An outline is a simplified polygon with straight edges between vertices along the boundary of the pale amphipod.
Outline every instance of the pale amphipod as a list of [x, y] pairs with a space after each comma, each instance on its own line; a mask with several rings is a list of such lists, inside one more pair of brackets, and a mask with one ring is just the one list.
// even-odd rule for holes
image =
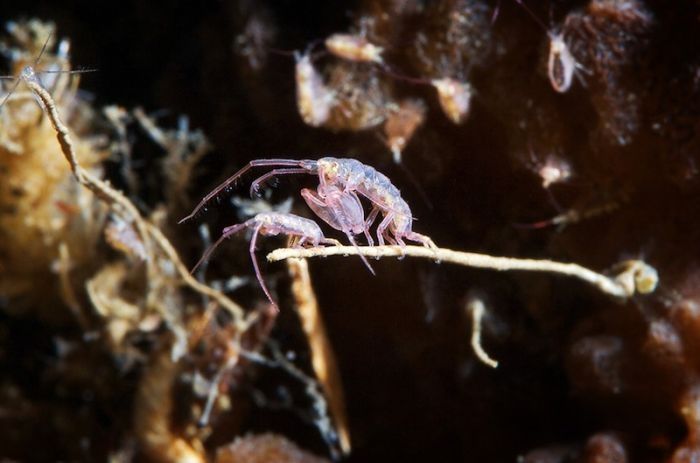
[[307, 124], [314, 127], [318, 127], [322, 125], [328, 120], [334, 99], [334, 95], [332, 91], [326, 87], [320, 74], [312, 65], [310, 53], [302, 54], [295, 53], [296, 64], [295, 73], [298, 110], [303, 121]]
[[562, 33], [554, 34], [550, 33], [550, 41], [548, 61], [548, 73], [549, 79], [554, 90], [560, 93], [564, 93], [568, 91], [571, 86], [573, 77], [577, 69], [582, 67], [575, 59], [571, 53]]
[[461, 82], [451, 78], [432, 79], [431, 83], [437, 91], [441, 108], [447, 117], [456, 124], [460, 124], [465, 119], [469, 112], [472, 93], [472, 87], [466, 82]]
[[552, 28], [548, 29], [536, 14], [520, 0], [516, 0], [535, 21], [542, 29], [546, 31], [549, 38], [549, 52], [547, 65], [548, 76], [551, 84], [554, 90], [559, 93], [564, 93], [568, 91], [571, 86], [575, 72], [586, 69], [578, 62], [577, 62], [565, 40], [563, 32], [555, 32]]
[[383, 48], [371, 43], [363, 36], [339, 33], [329, 36], [325, 41], [325, 45], [328, 51], [336, 56], [350, 61], [361, 62], [371, 62], [381, 64], [383, 63], [382, 55]]

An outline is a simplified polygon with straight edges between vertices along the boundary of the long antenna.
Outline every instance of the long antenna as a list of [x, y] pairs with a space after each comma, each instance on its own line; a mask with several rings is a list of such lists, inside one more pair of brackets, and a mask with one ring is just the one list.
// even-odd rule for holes
[[[48, 47], [49, 42], [53, 36], [53, 32], [50, 32], [34, 62], [32, 66], [25, 66], [19, 76], [0, 76], [0, 80], [15, 80], [15, 83], [0, 103], [0, 109], [2, 108], [16, 90], [22, 80], [22, 76], [24, 75], [27, 68], [36, 69]], [[57, 70], [48, 70], [37, 73], [32, 72], [31, 75], [42, 74], [60, 74], [64, 73], [69, 74], [79, 74], [84, 73], [97, 72], [98, 70], [94, 68], [78, 68], [80, 69], [68, 70], [61, 69]]]
[[[539, 24], [541, 28], [549, 33], [549, 29], [535, 13], [521, 0], [515, 0], [515, 2], [519, 4], [534, 20], [537, 24]], [[550, 10], [550, 15], [551, 13], [551, 8]]]

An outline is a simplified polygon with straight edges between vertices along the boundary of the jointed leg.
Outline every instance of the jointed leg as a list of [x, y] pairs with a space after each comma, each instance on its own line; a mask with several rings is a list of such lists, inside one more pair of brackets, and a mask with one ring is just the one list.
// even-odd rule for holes
[[[302, 195], [311, 209], [320, 217], [335, 229], [341, 230], [345, 234], [352, 245], [356, 248], [359, 248], [353, 236], [350, 225], [347, 218], [341, 211], [336, 211], [323, 200], [316, 192], [304, 188]], [[364, 255], [360, 255], [360, 258], [372, 274], [377, 275]], [[366, 227], [364, 232], [367, 234]]]
[[365, 265], [371, 273], [371, 274], [376, 276], [376, 274], [372, 267], [365, 256], [359, 253], [359, 248], [351, 233], [346, 233], [346, 235], [351, 244], [358, 250], [358, 254]]
[[411, 231], [404, 235], [406, 239], [413, 241], [418, 242], [431, 249], [437, 249], [437, 247], [431, 238], [427, 236]]
[[329, 238], [323, 238], [320, 244], [322, 244], [334, 246], [342, 246], [342, 243], [339, 241], [335, 239]]
[[268, 289], [263, 280], [255, 254], [255, 250], [257, 238], [262, 227], [262, 224], [258, 224], [254, 230], [251, 240], [250, 247], [249, 249], [251, 258], [257, 278], [262, 289], [265, 294], [273, 306], [276, 308], [278, 307], [276, 303], [273, 299]]
[[385, 235], [385, 231], [393, 219], [395, 214], [393, 212], [389, 212], [384, 218], [380, 224], [377, 228], [377, 236], [379, 245], [381, 246], [385, 245], [384, 237]]
[[365, 228], [368, 229], [372, 226], [377, 217], [380, 210], [379, 208], [375, 206], [370, 213], [365, 223]]
[[307, 204], [314, 213], [329, 225], [337, 230], [343, 230], [343, 225], [340, 220], [338, 212], [333, 208], [315, 191], [305, 188], [301, 190], [301, 195]]
[[289, 169], [275, 169], [260, 177], [253, 181], [250, 188], [250, 193], [251, 197], [258, 193], [261, 184], [265, 182], [269, 179], [278, 175], [299, 174], [305, 174], [309, 173], [306, 169], [298, 168], [291, 168]]

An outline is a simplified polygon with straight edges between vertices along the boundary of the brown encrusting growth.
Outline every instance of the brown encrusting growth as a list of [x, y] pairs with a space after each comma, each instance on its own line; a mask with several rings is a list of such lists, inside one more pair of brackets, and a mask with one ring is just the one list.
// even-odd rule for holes
[[[0, 454], [0, 461], [209, 461], [228, 462], [423, 461], [685, 463], [700, 459], [700, 39], [700, 3], [647, 0], [510, 1], [454, 0], [254, 1], [180, 2], [167, 9], [149, 2], [83, 4], [39, 0], [4, 4], [0, 40], [0, 140]], [[207, 192], [238, 171], [242, 173], [208, 197]], [[220, 232], [240, 223], [240, 239]], [[250, 246], [250, 231], [267, 235]], [[285, 247], [285, 233], [299, 238]], [[304, 225], [300, 232], [282, 217]], [[275, 219], [260, 232], [264, 217]]]

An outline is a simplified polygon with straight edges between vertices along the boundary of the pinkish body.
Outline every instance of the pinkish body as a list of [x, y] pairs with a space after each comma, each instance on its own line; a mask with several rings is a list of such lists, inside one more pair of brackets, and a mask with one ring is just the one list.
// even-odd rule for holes
[[206, 250], [204, 254], [193, 268], [192, 273], [204, 262], [208, 259], [217, 247], [226, 239], [245, 228], [253, 229], [253, 233], [249, 248], [252, 262], [259, 282], [266, 296], [273, 305], [277, 306], [263, 280], [255, 254], [256, 241], [259, 234], [274, 236], [280, 234], [284, 234], [298, 239], [295, 245], [300, 246], [308, 242], [314, 246], [318, 246], [322, 244], [340, 244], [335, 240], [326, 238], [318, 225], [313, 221], [293, 214], [273, 212], [263, 212], [242, 223], [224, 228], [221, 237]]
[[386, 176], [372, 167], [350, 158], [325, 157], [317, 160], [264, 159], [252, 161], [205, 196], [191, 214], [184, 218], [180, 222], [188, 220], [204, 207], [206, 203], [228, 187], [253, 167], [272, 166], [285, 168], [276, 168], [255, 180], [251, 186], [251, 193], [257, 192], [264, 182], [278, 175], [293, 174], [306, 174], [319, 175], [318, 198], [330, 208], [336, 208], [328, 194], [327, 187], [334, 187], [347, 194], [359, 194], [367, 198], [374, 205], [366, 224], [366, 228], [370, 227], [381, 211], [383, 218], [377, 229], [377, 237], [380, 245], [385, 245], [385, 240], [393, 244], [405, 245], [404, 239], [419, 242], [428, 247], [436, 247], [431, 239], [412, 230], [412, 215], [408, 205], [401, 196], [400, 192]]
[[[319, 187], [318, 192], [310, 189], [302, 189], [301, 194], [307, 204], [315, 214], [332, 227], [344, 233], [353, 246], [357, 247], [354, 235], [364, 233], [369, 245], [374, 245], [369, 232], [369, 228], [365, 221], [363, 207], [358, 197], [353, 193], [347, 193], [334, 186]], [[376, 274], [364, 255], [360, 255], [363, 262], [373, 275]]]
[[405, 246], [404, 238], [413, 241], [417, 241], [428, 247], [434, 247], [432, 240], [428, 237], [412, 231], [412, 214], [409, 206], [401, 196], [400, 192], [385, 175], [373, 168], [354, 159], [326, 157], [316, 161], [320, 183], [319, 190], [319, 195], [327, 185], [333, 185], [347, 192], [357, 192], [371, 201], [373, 205], [373, 209], [366, 223], [366, 228], [370, 227], [381, 211], [383, 219], [377, 228], [377, 238], [380, 245], [384, 245], [386, 240], [391, 243]]

